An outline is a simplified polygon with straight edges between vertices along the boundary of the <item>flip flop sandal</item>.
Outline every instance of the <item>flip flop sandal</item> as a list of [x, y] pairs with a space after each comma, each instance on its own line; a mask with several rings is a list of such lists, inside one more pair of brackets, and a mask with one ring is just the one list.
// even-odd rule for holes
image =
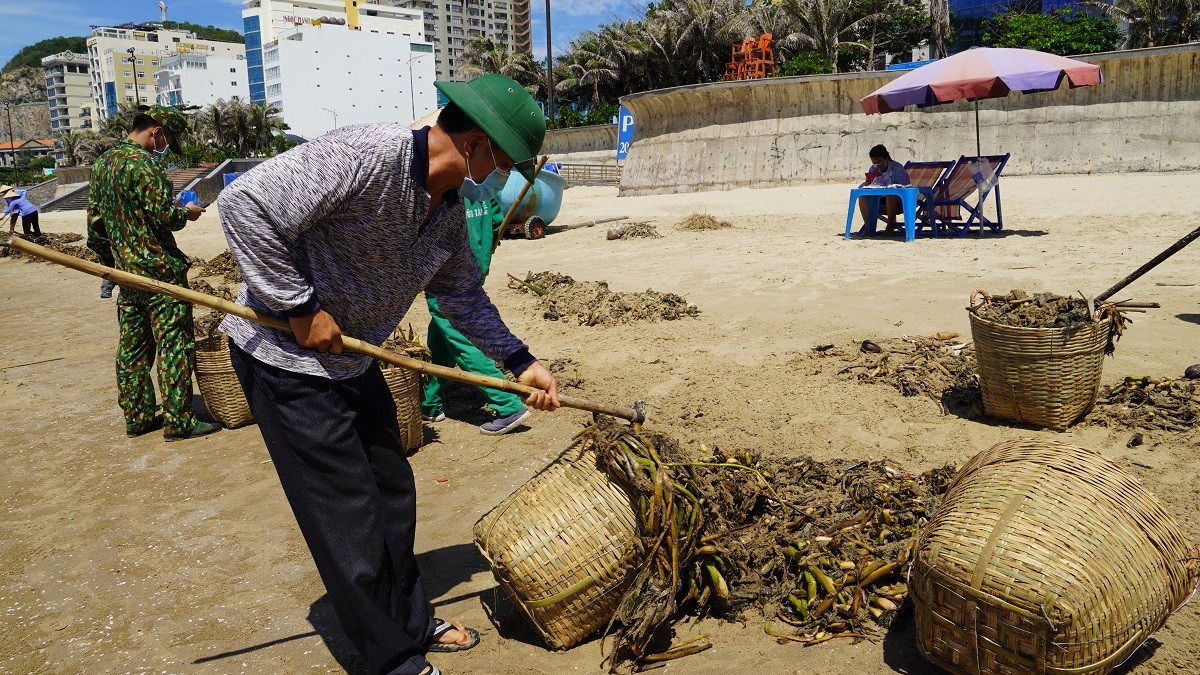
[[434, 631], [432, 639], [427, 647], [427, 651], [432, 652], [457, 652], [469, 650], [479, 644], [480, 640], [480, 636], [477, 630], [468, 627], [463, 630], [468, 635], [469, 641], [465, 644], [438, 642], [437, 638], [448, 631], [455, 628], [451, 622], [441, 619], [435, 618], [436, 625]]

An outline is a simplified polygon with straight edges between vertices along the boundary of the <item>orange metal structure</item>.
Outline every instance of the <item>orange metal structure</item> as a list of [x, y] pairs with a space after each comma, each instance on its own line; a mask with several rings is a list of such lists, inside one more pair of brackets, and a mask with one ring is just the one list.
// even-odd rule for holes
[[764, 34], [757, 39], [747, 39], [731, 47], [731, 61], [727, 64], [723, 80], [744, 80], [761, 79], [775, 76], [775, 62], [774, 53], [771, 47], [772, 34]]

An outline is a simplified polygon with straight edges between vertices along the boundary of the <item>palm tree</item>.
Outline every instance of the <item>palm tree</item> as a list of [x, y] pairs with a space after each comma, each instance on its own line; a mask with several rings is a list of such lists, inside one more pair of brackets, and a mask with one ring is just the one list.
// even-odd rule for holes
[[[586, 31], [571, 42], [568, 55], [560, 66], [563, 76], [556, 75], [556, 91], [575, 95], [571, 97], [582, 103], [600, 104], [604, 100], [601, 95], [601, 84], [615, 82], [619, 76], [616, 62], [602, 49], [599, 37], [590, 31]], [[589, 88], [591, 96], [585, 95]]]
[[74, 166], [78, 165], [82, 148], [91, 132], [72, 130], [63, 131], [56, 140], [58, 145], [66, 155], [66, 166]]
[[466, 43], [462, 57], [463, 62], [459, 67], [459, 71], [469, 80], [485, 74], [494, 73], [504, 75], [516, 81], [532, 95], [536, 97], [540, 93], [544, 76], [542, 69], [529, 52], [510, 52], [505, 45], [486, 38], [478, 38]]
[[1200, 3], [1195, 0], [1116, 0], [1111, 4], [1098, 0], [1089, 0], [1085, 6], [1100, 11], [1126, 25], [1125, 48], [1152, 47], [1186, 43], [1200, 38]]
[[930, 6], [931, 30], [930, 52], [931, 58], [938, 59], [948, 56], [948, 45], [950, 34], [950, 21], [948, 0], [929, 0]]
[[821, 54], [830, 62], [834, 73], [839, 73], [838, 56], [839, 50], [844, 47], [851, 47], [865, 50], [866, 46], [861, 43], [842, 39], [852, 33], [862, 23], [879, 18], [882, 13], [874, 13], [855, 19], [855, 0], [784, 0], [785, 6], [797, 19], [797, 32], [788, 37]]

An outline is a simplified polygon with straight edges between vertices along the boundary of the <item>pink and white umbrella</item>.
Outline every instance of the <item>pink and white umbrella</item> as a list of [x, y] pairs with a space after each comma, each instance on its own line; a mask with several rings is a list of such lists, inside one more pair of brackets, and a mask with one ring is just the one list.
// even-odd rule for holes
[[1004, 48], [973, 48], [913, 70], [895, 79], [859, 101], [867, 114], [886, 113], [902, 110], [909, 105], [924, 107], [961, 100], [974, 101], [976, 113], [977, 153], [979, 153], [978, 100], [1003, 97], [1012, 92], [1029, 93], [1056, 90], [1065, 77], [1071, 88], [1095, 85], [1104, 81], [1100, 66], [1035, 50]]

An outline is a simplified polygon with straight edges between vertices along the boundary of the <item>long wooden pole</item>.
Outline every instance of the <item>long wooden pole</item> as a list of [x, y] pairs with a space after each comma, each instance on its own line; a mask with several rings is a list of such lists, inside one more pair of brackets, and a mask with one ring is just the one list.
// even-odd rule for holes
[[1186, 235], [1110, 288], [1097, 296], [1094, 301], [1102, 301], [1112, 296], [1130, 284], [1134, 281], [1200, 236], [1200, 226]]
[[[122, 285], [167, 295], [183, 301], [253, 321], [290, 334], [292, 330], [287, 322], [277, 317], [263, 314], [240, 304], [187, 288], [115, 269], [37, 245], [14, 234], [7, 245], [15, 250], [42, 258], [73, 269], [106, 279]], [[538, 389], [518, 383], [433, 364], [399, 354], [349, 336], [342, 336], [344, 348], [402, 368], [453, 381], [505, 391], [524, 398]], [[560, 394], [559, 399], [562, 406], [608, 415], [638, 423], [645, 421], [640, 402], [628, 407], [592, 401]]]
[[499, 228], [495, 233], [492, 248], [492, 253], [494, 254], [518, 207], [531, 187], [534, 183], [548, 159], [548, 155], [543, 155], [540, 159], [535, 168], [533, 180], [528, 182], [523, 186], [514, 202], [511, 204]]

